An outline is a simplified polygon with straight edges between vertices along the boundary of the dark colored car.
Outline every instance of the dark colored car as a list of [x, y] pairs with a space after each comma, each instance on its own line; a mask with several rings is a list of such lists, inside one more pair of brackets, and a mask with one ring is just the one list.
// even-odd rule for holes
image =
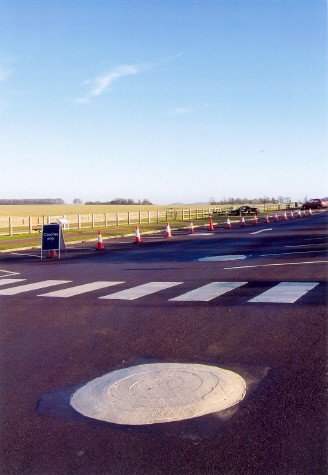
[[321, 199], [311, 199], [302, 205], [301, 209], [303, 210], [310, 209], [317, 209], [326, 208], [328, 204], [327, 201], [325, 201]]
[[234, 210], [230, 210], [229, 213], [229, 215], [236, 216], [240, 216], [248, 214], [248, 215], [255, 214], [253, 215], [258, 214], [261, 212], [259, 208], [255, 207], [247, 206], [242, 206]]

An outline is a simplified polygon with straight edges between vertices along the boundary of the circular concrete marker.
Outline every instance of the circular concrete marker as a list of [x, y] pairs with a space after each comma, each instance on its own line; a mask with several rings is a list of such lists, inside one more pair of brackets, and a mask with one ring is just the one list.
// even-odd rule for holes
[[244, 398], [246, 390], [246, 384], [243, 378], [234, 372], [211, 366], [196, 364], [164, 363], [156, 363], [137, 366], [112, 372], [89, 382], [74, 393], [70, 402], [75, 410], [88, 417], [117, 424], [132, 425], [140, 425], [160, 423], [188, 419], [215, 412], [221, 411], [236, 404]]
[[221, 261], [236, 260], [245, 259], [248, 257], [245, 255], [222, 255], [220, 256], [212, 256], [198, 259], [198, 261]]

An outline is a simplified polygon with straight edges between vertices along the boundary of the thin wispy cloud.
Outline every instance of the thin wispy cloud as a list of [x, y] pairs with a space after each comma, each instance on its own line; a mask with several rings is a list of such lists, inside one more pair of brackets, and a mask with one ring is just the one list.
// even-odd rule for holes
[[93, 98], [100, 96], [110, 90], [113, 83], [124, 77], [133, 76], [148, 70], [152, 67], [145, 65], [134, 65], [122, 64], [124, 65], [119, 65], [103, 74], [93, 79], [84, 81], [83, 84], [85, 86], [89, 86], [90, 90], [85, 96], [76, 99], [75, 102], [81, 104], [85, 104], [90, 103]]

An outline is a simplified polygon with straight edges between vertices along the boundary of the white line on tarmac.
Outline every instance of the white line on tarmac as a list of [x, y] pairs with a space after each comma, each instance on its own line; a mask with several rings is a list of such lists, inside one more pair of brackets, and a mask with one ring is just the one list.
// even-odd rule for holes
[[26, 280], [27, 279], [23, 279], [7, 278], [1, 278], [0, 281], [0, 285], [4, 285], [14, 283], [18, 283], [18, 282]]
[[177, 297], [170, 299], [170, 301], [209, 301], [241, 286], [247, 284], [247, 282], [213, 282], [204, 286], [181, 295]]
[[22, 285], [5, 289], [1, 289], [0, 291], [0, 295], [15, 295], [19, 293], [25, 292], [33, 290], [52, 286], [71, 282], [72, 281], [64, 280], [45, 280], [47, 281], [38, 282], [30, 284]]
[[31, 254], [23, 253], [15, 252], [11, 252], [10, 254], [23, 256], [36, 257], [40, 258], [40, 254]]
[[279, 263], [258, 265], [248, 266], [240, 266], [224, 268], [224, 270], [234, 269], [253, 268], [262, 267], [277, 266], [296, 265], [316, 264], [324, 263], [328, 263], [328, 261], [309, 261], [309, 262], [289, 263]]
[[328, 251], [326, 250], [319, 250], [315, 251], [299, 251], [287, 252], [279, 253], [265, 254], [259, 256], [261, 257], [273, 256], [286, 255], [296, 254], [319, 253], [324, 253]]
[[261, 233], [267, 231], [271, 231], [274, 229], [272, 228], [265, 228], [267, 229], [263, 229], [255, 232], [248, 233], [252, 235], [253, 235]]
[[60, 297], [65, 298], [70, 297], [92, 291], [124, 283], [125, 282], [96, 281], [98, 282], [94, 282], [81, 285], [72, 287], [65, 289], [54, 291], [43, 294], [37, 295], [44, 297]]
[[293, 245], [287, 245], [283, 247], [290, 248], [306, 247], [313, 246], [321, 246], [325, 243], [321, 244], [309, 244]]
[[0, 275], [0, 278], [9, 276], [18, 275], [20, 274], [20, 272], [16, 272], [5, 270], [0, 270], [0, 272], [6, 273], [4, 275]]
[[293, 303], [297, 300], [315, 287], [320, 283], [317, 282], [282, 282], [270, 289], [264, 292], [258, 296], [248, 301], [248, 302], [263, 303]]
[[134, 300], [147, 295], [178, 285], [182, 284], [182, 282], [149, 282], [149, 283], [118, 292], [101, 297], [99, 299], [115, 299]]

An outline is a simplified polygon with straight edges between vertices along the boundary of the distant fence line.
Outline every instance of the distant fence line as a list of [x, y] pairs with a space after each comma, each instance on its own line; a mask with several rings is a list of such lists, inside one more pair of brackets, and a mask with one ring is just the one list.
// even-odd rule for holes
[[[179, 221], [205, 219], [217, 215], [228, 213], [228, 208], [224, 209], [217, 207], [210, 207], [205, 209], [173, 209], [150, 211], [142, 211], [126, 212], [81, 214], [73, 215], [58, 215], [30, 217], [0, 217], [0, 233], [3, 235], [10, 235], [22, 233], [31, 233], [40, 231], [42, 225], [56, 222], [63, 218], [70, 222], [64, 225], [64, 229], [77, 229], [101, 227], [111, 227], [126, 226], [135, 224], [163, 222], [170, 221]], [[263, 211], [280, 209], [280, 205], [270, 205], [258, 206]]]

